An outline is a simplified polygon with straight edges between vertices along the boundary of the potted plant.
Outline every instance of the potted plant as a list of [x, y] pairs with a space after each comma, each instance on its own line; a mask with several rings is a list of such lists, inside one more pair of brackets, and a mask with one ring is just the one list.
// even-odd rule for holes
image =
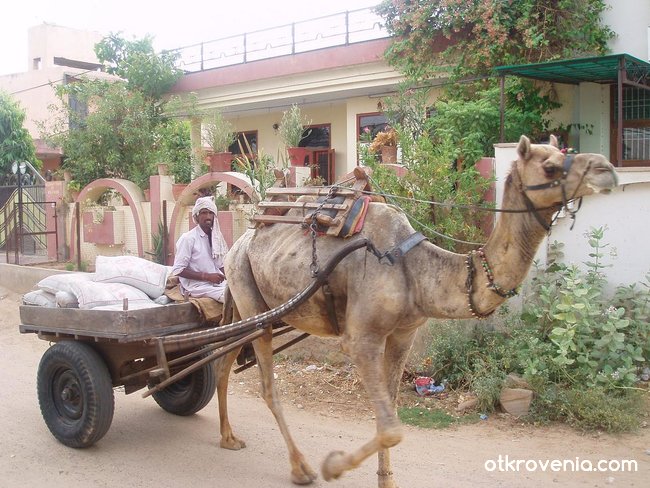
[[74, 202], [77, 198], [82, 188], [82, 186], [80, 182], [72, 179], [67, 183], [67, 191], [71, 201]]
[[232, 155], [227, 149], [236, 141], [236, 133], [232, 124], [227, 120], [223, 116], [219, 110], [215, 110], [211, 114], [208, 120], [204, 123], [203, 130], [203, 140], [212, 150], [212, 154], [208, 157], [211, 171], [231, 171]]
[[385, 164], [393, 164], [397, 162], [397, 150], [398, 134], [392, 127], [388, 127], [383, 131], [378, 133], [373, 140], [369, 147], [370, 152], [375, 153], [381, 153], [381, 162]]
[[278, 128], [279, 134], [287, 150], [289, 157], [290, 164], [293, 166], [304, 166], [306, 161], [307, 149], [299, 146], [300, 142], [306, 135], [304, 126], [311, 124], [310, 120], [304, 120], [299, 107], [294, 103], [289, 110], [283, 112], [282, 118]]

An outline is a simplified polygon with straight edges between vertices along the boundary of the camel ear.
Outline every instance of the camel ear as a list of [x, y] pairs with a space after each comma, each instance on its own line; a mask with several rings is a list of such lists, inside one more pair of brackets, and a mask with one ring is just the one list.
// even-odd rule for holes
[[523, 134], [520, 138], [517, 148], [517, 152], [521, 160], [528, 160], [530, 156], [531, 150], [531, 144], [529, 138], [524, 135]]
[[556, 136], [552, 134], [550, 136], [550, 140], [549, 144], [554, 147], [557, 148], [559, 148], [559, 144]]

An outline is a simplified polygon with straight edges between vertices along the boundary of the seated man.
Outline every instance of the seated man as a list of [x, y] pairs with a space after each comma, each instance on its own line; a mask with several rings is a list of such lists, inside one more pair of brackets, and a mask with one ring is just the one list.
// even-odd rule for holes
[[182, 235], [177, 241], [175, 258], [171, 274], [179, 276], [181, 293], [186, 297], [209, 297], [222, 303], [226, 287], [226, 283], [223, 267], [224, 257], [228, 250], [227, 245], [220, 230], [218, 221], [216, 217], [218, 212], [212, 197], [203, 197], [198, 198], [192, 211], [192, 217], [197, 226]]

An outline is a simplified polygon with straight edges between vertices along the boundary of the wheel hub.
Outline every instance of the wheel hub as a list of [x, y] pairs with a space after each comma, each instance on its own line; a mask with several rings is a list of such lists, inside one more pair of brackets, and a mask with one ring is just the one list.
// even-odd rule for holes
[[81, 389], [79, 381], [75, 374], [71, 370], [67, 370], [56, 376], [54, 380], [54, 392], [59, 392], [57, 396], [55, 393], [54, 404], [61, 415], [69, 419], [74, 420], [79, 419], [83, 412], [83, 398], [81, 393]]

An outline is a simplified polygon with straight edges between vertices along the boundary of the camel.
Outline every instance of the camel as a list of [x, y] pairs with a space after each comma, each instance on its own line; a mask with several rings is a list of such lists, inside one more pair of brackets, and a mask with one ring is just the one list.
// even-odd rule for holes
[[[487, 243], [478, 251], [463, 255], [444, 250], [427, 241], [420, 242], [392, 266], [381, 263], [372, 255], [362, 251], [355, 251], [344, 258], [329, 277], [329, 286], [334, 299], [338, 330], [328, 315], [324, 293], [320, 290], [301, 306], [283, 317], [283, 322], [315, 336], [338, 337], [343, 349], [355, 364], [367, 391], [376, 417], [376, 436], [352, 452], [332, 451], [322, 463], [321, 472], [324, 480], [331, 480], [354, 468], [371, 455], [378, 453], [378, 487], [395, 488], [388, 450], [401, 441], [402, 431], [395, 404], [400, 379], [417, 329], [429, 318], [468, 318], [487, 315], [496, 309], [526, 277], [537, 248], [544, 237], [554, 214], [569, 199], [612, 189], [618, 184], [614, 168], [605, 157], [595, 154], [579, 154], [572, 157], [570, 167], [564, 168], [565, 156], [558, 148], [554, 136], [549, 144], [533, 144], [523, 135], [517, 146], [518, 156], [506, 181], [502, 209], [529, 209], [521, 213], [502, 213]], [[245, 319], [283, 304], [311, 282], [312, 243], [310, 236], [299, 225], [275, 224], [261, 228], [248, 230], [233, 246], [226, 258], [225, 267], [231, 293], [240, 315]], [[398, 207], [383, 203], [371, 203], [362, 232], [347, 239], [325, 236], [316, 239], [318, 261], [323, 264], [346, 243], [356, 239], [367, 238], [380, 250], [392, 250], [415, 232]], [[253, 343], [260, 371], [262, 396], [275, 417], [288, 448], [293, 484], [310, 484], [317, 476], [291, 437], [274, 385], [271, 333], [267, 328], [267, 333]], [[227, 408], [227, 386], [230, 369], [237, 354], [236, 350], [219, 359], [217, 379], [221, 437], [221, 447], [236, 450], [245, 447], [245, 442], [235, 436], [229, 422]]]

